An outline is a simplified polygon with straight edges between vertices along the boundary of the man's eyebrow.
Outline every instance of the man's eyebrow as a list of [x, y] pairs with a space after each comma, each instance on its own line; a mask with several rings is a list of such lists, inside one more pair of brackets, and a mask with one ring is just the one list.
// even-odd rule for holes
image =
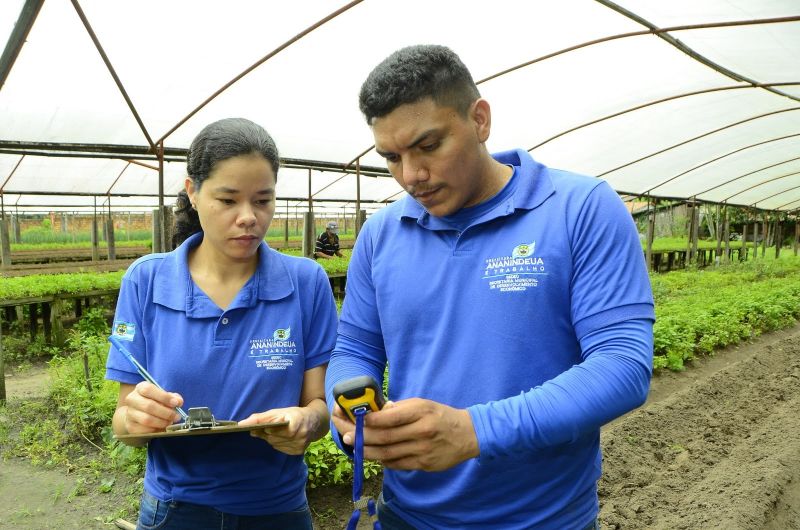
[[[410, 149], [416, 146], [420, 143], [424, 141], [430, 136], [436, 133], [439, 129], [430, 129], [423, 132], [414, 139], [411, 143], [406, 146], [406, 149]], [[376, 147], [376, 152], [380, 155], [384, 157], [390, 154], [394, 154], [391, 152], [382, 150]]]

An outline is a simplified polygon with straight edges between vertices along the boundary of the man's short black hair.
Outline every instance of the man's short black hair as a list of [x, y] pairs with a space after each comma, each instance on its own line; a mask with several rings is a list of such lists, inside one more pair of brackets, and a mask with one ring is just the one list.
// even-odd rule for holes
[[359, 106], [370, 126], [374, 118], [385, 116], [401, 105], [417, 102], [430, 96], [437, 104], [456, 109], [462, 116], [466, 116], [469, 106], [481, 96], [469, 71], [456, 54], [447, 47], [439, 45], [416, 45], [403, 48], [393, 53], [373, 69], [361, 87], [359, 98]]

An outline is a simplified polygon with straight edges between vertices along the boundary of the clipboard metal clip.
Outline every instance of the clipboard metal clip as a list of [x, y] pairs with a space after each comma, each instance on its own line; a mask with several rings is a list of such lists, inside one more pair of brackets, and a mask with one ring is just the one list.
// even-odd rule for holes
[[238, 424], [234, 421], [230, 421], [216, 420], [209, 407], [194, 407], [188, 409], [188, 415], [186, 419], [183, 423], [175, 424], [167, 427], [167, 431], [186, 430], [197, 430], [210, 429], [215, 427]]

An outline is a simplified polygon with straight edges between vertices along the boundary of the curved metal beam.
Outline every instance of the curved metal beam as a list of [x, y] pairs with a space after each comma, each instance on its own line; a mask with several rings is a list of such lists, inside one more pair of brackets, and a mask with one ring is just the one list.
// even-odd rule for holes
[[[730, 199], [737, 196], [757, 188], [761, 186], [769, 183], [778, 180], [796, 175], [800, 175], [800, 172], [794, 172], [772, 178], [758, 183], [741, 190], [734, 194], [730, 196], [725, 198], [722, 202], [726, 202]], [[752, 203], [754, 205], [775, 195], [771, 196], [766, 198], [760, 199]]]
[[71, 0], [74, 7], [86, 30], [94, 44], [107, 68], [119, 90], [145, 137], [151, 149], [155, 149], [155, 145], [134, 105], [103, 48], [93, 29], [78, 2], [78, 0]]
[[[729, 152], [693, 167], [674, 176], [669, 178], [642, 192], [644, 194], [646, 194], [653, 190], [658, 188], [670, 182], [695, 170], [722, 159], [740, 152], [770, 143], [800, 136], [800, 133], [794, 134], [768, 140], [745, 146]], [[696, 195], [700, 195], [717, 188], [719, 185], [709, 189], [694, 194]]]
[[759, 203], [767, 200], [773, 197], [795, 190], [800, 189], [800, 185], [796, 186], [794, 186], [781, 191], [781, 192], [771, 195], [753, 203], [752, 202], [753, 207], [757, 207], [755, 205]]
[[754, 85], [733, 85], [689, 92], [663, 98], [655, 100], [631, 107], [576, 126], [555, 135], [539, 143], [528, 149], [529, 152], [546, 144], [560, 137], [580, 129], [632, 112], [648, 107], [675, 100], [688, 97], [721, 91], [770, 87], [779, 86], [799, 86], [800, 82], [782, 82], [780, 83], [761, 83]]
[[778, 114], [800, 110], [800, 107], [792, 107], [758, 115], [726, 125], [699, 135], [688, 139], [663, 149], [651, 153], [642, 157], [596, 175], [598, 178], [609, 174], [647, 159], [692, 142], [699, 139], [709, 136], [721, 131], [755, 120]]
[[44, 0], [26, 0], [20, 11], [18, 18], [9, 36], [2, 54], [0, 57], [0, 88], [1, 90], [23, 46], [43, 4]]
[[791, 162], [795, 161], [800, 160], [800, 157], [796, 157], [790, 159], [766, 166], [749, 172], [741, 175], [732, 179], [728, 180], [713, 187], [698, 193], [697, 195], [700, 195], [706, 193], [740, 179], [765, 170], [769, 169]]
[[362, 2], [364, 0], [353, 0], [307, 28], [279, 46], [247, 68], [216, 91], [170, 129], [156, 142], [161, 143], [176, 130], [209, 103], [228, 88], [262, 64], [308, 34], [354, 6]]

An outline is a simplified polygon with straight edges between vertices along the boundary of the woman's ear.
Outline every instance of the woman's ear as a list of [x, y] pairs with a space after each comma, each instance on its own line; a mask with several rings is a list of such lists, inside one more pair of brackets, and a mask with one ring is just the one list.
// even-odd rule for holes
[[184, 184], [184, 187], [189, 199], [190, 204], [194, 207], [196, 203], [195, 196], [195, 188], [194, 181], [190, 177], [186, 177]]

